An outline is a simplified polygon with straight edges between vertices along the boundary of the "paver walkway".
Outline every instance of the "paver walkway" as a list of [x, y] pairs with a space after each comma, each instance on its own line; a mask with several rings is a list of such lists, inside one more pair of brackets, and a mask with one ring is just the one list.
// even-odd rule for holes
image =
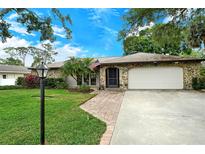
[[110, 142], [114, 128], [120, 108], [123, 99], [124, 93], [125, 92], [115, 91], [100, 91], [98, 95], [80, 106], [82, 109], [88, 112], [94, 116], [107, 123], [107, 128], [106, 132], [102, 136], [100, 144], [105, 145], [111, 144], [110, 143]]

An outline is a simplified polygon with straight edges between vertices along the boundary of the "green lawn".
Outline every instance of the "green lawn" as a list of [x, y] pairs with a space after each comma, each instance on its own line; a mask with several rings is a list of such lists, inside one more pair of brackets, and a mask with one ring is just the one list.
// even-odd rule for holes
[[[75, 93], [69, 92], [65, 90], [46, 90], [46, 95], [50, 97], [46, 97], [46, 140], [47, 144], [98, 144], [100, 141], [100, 139], [106, 128], [105, 123], [101, 121], [80, 109], [79, 105], [94, 96], [90, 94]], [[17, 90], [1, 90], [0, 93], [0, 144], [39, 144], [39, 113], [40, 103], [38, 95], [39, 95], [39, 90], [35, 89], [30, 90], [28, 89], [19, 89]]]

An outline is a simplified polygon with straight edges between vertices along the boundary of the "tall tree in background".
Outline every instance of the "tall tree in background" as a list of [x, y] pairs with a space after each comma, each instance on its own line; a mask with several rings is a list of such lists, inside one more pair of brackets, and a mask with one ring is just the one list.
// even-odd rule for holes
[[[201, 43], [205, 43], [205, 27], [204, 25], [205, 21], [204, 17], [205, 13], [205, 9], [188, 9], [184, 8], [168, 9], [161, 9], [131, 9], [123, 16], [124, 24], [125, 22], [123, 29], [119, 32], [118, 39], [121, 40], [126, 41], [129, 35], [136, 31], [138, 31], [141, 27], [150, 25], [150, 23], [154, 23], [155, 25], [152, 30], [151, 37], [155, 45], [160, 46], [161, 49], [170, 54], [178, 55], [178, 51], [180, 46], [180, 50], [184, 50], [186, 52], [190, 52], [190, 47], [200, 47]], [[160, 24], [162, 20], [168, 20], [164, 24]]]
[[30, 50], [28, 48], [24, 47], [8, 47], [3, 49], [5, 52], [6, 53], [10, 55], [10, 58], [15, 59], [21, 60], [23, 65], [25, 66], [25, 61], [26, 57], [30, 52]]
[[49, 43], [46, 44], [42, 44], [42, 48], [44, 49], [37, 48], [35, 47], [28, 47], [28, 49], [29, 49], [34, 61], [33, 60], [32, 66], [36, 66], [38, 64], [42, 61], [44, 61], [44, 63], [51, 63], [55, 61], [54, 57], [52, 57], [58, 54], [55, 50], [54, 52], [53, 46]]
[[35, 47], [31, 46], [27, 47], [12, 47], [4, 48], [5, 53], [9, 54], [10, 57], [4, 60], [2, 58], [2, 60], [6, 62], [7, 61], [15, 61], [13, 60], [21, 61], [21, 64], [25, 66], [25, 64], [26, 56], [28, 55], [32, 56], [33, 60], [32, 66], [36, 66], [38, 64], [42, 61], [44, 61], [44, 63], [50, 63], [55, 61], [54, 57], [52, 57], [58, 54], [58, 53], [54, 51], [53, 46], [49, 43], [45, 44], [42, 44], [42, 49], [40, 48]]
[[11, 56], [10, 58], [2, 59], [0, 59], [0, 64], [14, 65], [17, 65], [22, 66], [23, 64], [21, 60], [12, 58]]
[[[5, 16], [12, 12], [18, 13], [17, 14], [18, 16], [16, 20], [19, 23], [25, 26], [26, 26], [28, 34], [29, 33], [36, 32], [40, 32], [41, 36], [40, 37], [40, 41], [43, 41], [48, 40], [51, 42], [55, 41], [54, 31], [52, 27], [52, 21], [51, 17], [41, 17], [35, 13], [35, 12], [30, 9], [22, 8], [2, 8], [4, 9], [0, 9], [0, 39], [3, 43], [6, 42], [7, 39], [12, 37], [11, 31], [9, 30], [11, 25], [5, 20]], [[73, 24], [69, 15], [63, 15], [58, 9], [54, 8], [52, 8], [51, 11], [56, 18], [57, 19], [61, 22], [61, 24], [65, 31], [67, 39], [71, 39], [71, 31], [68, 25], [69, 24]]]

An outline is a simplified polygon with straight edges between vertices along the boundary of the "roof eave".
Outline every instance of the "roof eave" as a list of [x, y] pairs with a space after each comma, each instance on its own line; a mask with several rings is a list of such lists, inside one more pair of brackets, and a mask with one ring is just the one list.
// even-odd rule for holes
[[23, 72], [25, 71], [0, 71], [0, 73], [14, 73], [25, 74], [29, 74], [31, 72], [25, 72], [27, 71]]
[[157, 63], [172, 62], [190, 62], [188, 61], [196, 62], [200, 62], [205, 61], [205, 59], [180, 59], [178, 60], [166, 60], [152, 61], [143, 61], [129, 62], [114, 62], [106, 63], [102, 63], [99, 65], [103, 65], [116, 64], [128, 64], [143, 63]]

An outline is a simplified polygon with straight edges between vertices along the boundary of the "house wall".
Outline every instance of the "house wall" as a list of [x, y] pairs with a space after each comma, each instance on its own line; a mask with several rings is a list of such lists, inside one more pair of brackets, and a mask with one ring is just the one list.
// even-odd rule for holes
[[169, 67], [175, 66], [182, 67], [183, 69], [183, 73], [184, 89], [192, 89], [192, 79], [195, 77], [199, 76], [200, 72], [201, 63], [197, 62], [182, 62], [180, 63], [167, 63], [149, 64], [127, 64], [109, 65], [104, 65], [100, 67], [100, 86], [101, 88], [105, 88], [106, 86], [106, 69], [110, 67], [115, 67], [119, 69], [119, 76], [120, 84], [120, 88], [125, 89], [129, 88], [128, 87], [128, 70], [132, 68], [139, 67], [160, 67], [164, 66]]
[[[60, 70], [61, 69], [49, 69], [47, 76], [49, 78], [61, 78], [63, 76]], [[38, 75], [36, 70], [32, 70], [31, 73], [33, 75]]]
[[[60, 69], [56, 68], [58, 69], [49, 69], [47, 77], [50, 78], [62, 78], [63, 76], [63, 75]], [[74, 88], [78, 86], [77, 83], [77, 82], [72, 76], [68, 76], [67, 78], [66, 76], [66, 81], [68, 84], [70, 88]], [[96, 82], [96, 86], [92, 85], [90, 86], [93, 87], [99, 87], [99, 73], [97, 73]], [[37, 72], [34, 70], [32, 70], [31, 73], [33, 75], [37, 75]], [[83, 79], [82, 77], [82, 81], [83, 83]]]
[[[16, 79], [19, 77], [24, 77], [24, 74], [16, 73], [0, 73], [0, 86], [11, 85], [15, 85]], [[6, 79], [3, 79], [3, 75], [6, 75]]]

